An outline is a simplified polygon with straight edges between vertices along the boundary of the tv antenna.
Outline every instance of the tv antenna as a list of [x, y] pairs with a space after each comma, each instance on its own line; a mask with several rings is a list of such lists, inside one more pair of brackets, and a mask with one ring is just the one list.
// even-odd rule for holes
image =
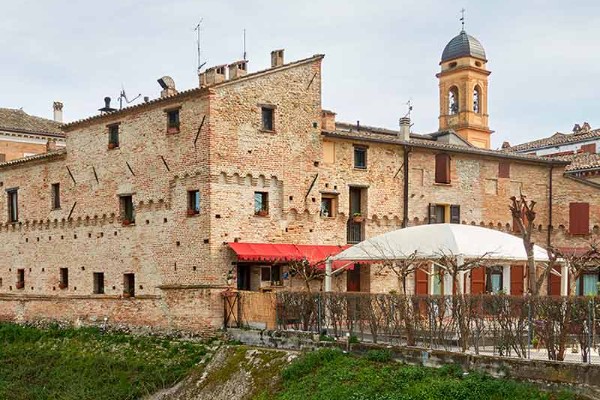
[[464, 31], [465, 21], [465, 8], [462, 8], [460, 12], [461, 12], [461, 16], [460, 20], [462, 25], [462, 31]]
[[407, 113], [403, 116], [410, 118], [411, 112], [413, 110], [412, 99], [409, 99], [407, 103], [406, 102], [407, 108]]
[[129, 104], [138, 99], [141, 95], [141, 93], [134, 97], [133, 99], [129, 100], [127, 96], [123, 84], [120, 93], [118, 97], [119, 105], [119, 109], [120, 111], [123, 107], [123, 100], [125, 100], [126, 104]]
[[247, 56], [246, 49], [246, 30], [244, 27], [243, 32], [243, 61], [247, 61], [246, 56]]
[[201, 18], [197, 25], [196, 25], [194, 29], [197, 33], [197, 67], [198, 73], [201, 69], [206, 63], [201, 61], [201, 50], [200, 39], [201, 25], [203, 21], [203, 18]]

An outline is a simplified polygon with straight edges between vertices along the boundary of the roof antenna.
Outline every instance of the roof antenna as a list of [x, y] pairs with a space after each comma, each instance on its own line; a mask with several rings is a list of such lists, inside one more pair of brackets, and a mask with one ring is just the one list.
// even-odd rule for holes
[[243, 61], [247, 61], [246, 42], [246, 30], [244, 27], [243, 32]]
[[462, 8], [461, 11], [461, 16], [460, 20], [462, 25], [462, 32], [466, 31], [465, 30], [464, 28], [465, 24], [465, 8]]
[[411, 112], [413, 109], [412, 103], [412, 99], [409, 99], [407, 103], [406, 104], [408, 108], [407, 113], [403, 116], [406, 118], [410, 118], [411, 114]]
[[120, 111], [123, 107], [123, 99], [125, 99], [126, 104], [130, 104], [141, 96], [141, 93], [137, 95], [137, 96], [130, 100], [127, 97], [123, 84], [122, 85], [121, 91], [118, 97], [119, 105], [119, 109]]
[[197, 25], [196, 25], [194, 29], [197, 33], [197, 72], [199, 72], [206, 63], [206, 62], [202, 63], [201, 60], [201, 54], [200, 39], [201, 23], [203, 22], [203, 18], [201, 18]]

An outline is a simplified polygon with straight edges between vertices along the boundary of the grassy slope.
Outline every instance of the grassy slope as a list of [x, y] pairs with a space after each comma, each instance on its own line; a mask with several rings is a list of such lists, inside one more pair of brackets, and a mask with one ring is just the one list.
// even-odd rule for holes
[[383, 352], [373, 352], [364, 358], [349, 356], [335, 350], [322, 350], [317, 352], [309, 353], [294, 361], [282, 374], [283, 380], [282, 385], [277, 394], [263, 394], [262, 399], [274, 398], [284, 400], [335, 400], [339, 399], [350, 400], [428, 400], [461, 399], [465, 400], [502, 399], [518, 400], [551, 399], [574, 399], [575, 397], [567, 393], [551, 394], [541, 392], [529, 385], [508, 380], [500, 380], [473, 373], [463, 376], [462, 371], [454, 366], [438, 369], [432, 369], [403, 365], [389, 360], [389, 356]]
[[0, 324], [0, 399], [30, 400], [43, 399], [136, 399], [141, 396], [172, 385], [185, 376], [206, 352], [205, 347], [200, 344], [112, 333], [102, 334], [97, 329], [52, 329], [42, 330], [9, 324]]

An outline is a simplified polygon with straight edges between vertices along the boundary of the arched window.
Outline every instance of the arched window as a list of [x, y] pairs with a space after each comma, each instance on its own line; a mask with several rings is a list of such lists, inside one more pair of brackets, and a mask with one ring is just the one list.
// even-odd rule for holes
[[481, 105], [480, 101], [481, 97], [481, 91], [479, 86], [478, 85], [474, 87], [473, 96], [473, 110], [476, 114], [481, 112]]
[[454, 86], [450, 88], [448, 95], [448, 104], [449, 108], [448, 111], [450, 115], [453, 115], [458, 113], [459, 109], [459, 104], [458, 87]]

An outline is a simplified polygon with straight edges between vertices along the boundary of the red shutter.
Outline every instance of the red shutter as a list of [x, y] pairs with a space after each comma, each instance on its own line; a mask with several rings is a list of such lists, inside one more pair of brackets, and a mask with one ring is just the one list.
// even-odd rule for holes
[[501, 178], [510, 178], [510, 163], [506, 161], [500, 161], [499, 164], [498, 173], [498, 177]]
[[512, 265], [510, 271], [510, 279], [511, 285], [510, 290], [510, 294], [514, 296], [520, 296], [524, 294], [524, 269], [523, 265]]
[[416, 283], [415, 294], [420, 295], [427, 295], [428, 293], [428, 277], [427, 273], [420, 268], [416, 269]]
[[441, 154], [436, 154], [435, 159], [435, 183], [443, 183], [447, 184], [451, 182], [450, 177], [450, 157], [448, 154], [440, 153]]
[[[552, 273], [549, 274], [548, 285], [548, 295], [553, 296], [560, 296], [561, 294], [561, 277], [556, 275]], [[556, 265], [553, 269], [558, 272], [560, 272], [557, 266], [556, 268]]]
[[589, 203], [569, 203], [569, 232], [574, 235], [585, 235], [589, 233]]
[[582, 145], [580, 149], [581, 152], [586, 153], [595, 154], [596, 152], [596, 145], [595, 143], [591, 143], [591, 144]]
[[471, 294], [481, 294], [485, 292], [485, 267], [478, 267], [471, 270]]

